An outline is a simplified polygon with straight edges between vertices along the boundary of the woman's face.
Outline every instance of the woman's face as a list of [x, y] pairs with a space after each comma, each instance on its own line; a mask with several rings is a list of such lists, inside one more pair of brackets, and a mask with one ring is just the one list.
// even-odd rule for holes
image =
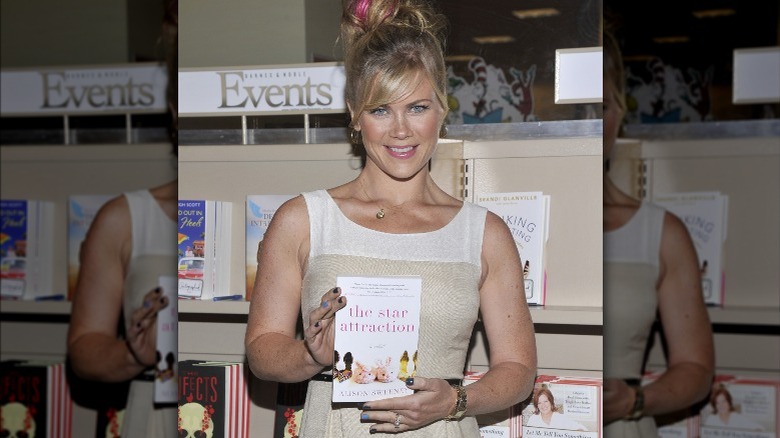
[[609, 158], [617, 138], [620, 127], [620, 123], [623, 117], [623, 112], [619, 106], [615, 94], [611, 79], [607, 75], [604, 80], [603, 89], [604, 94], [603, 98], [604, 152], [604, 159]]
[[716, 396], [715, 403], [717, 413], [726, 413], [731, 411], [731, 407], [725, 395], [721, 394]]
[[542, 394], [538, 397], [537, 406], [539, 409], [540, 413], [545, 414], [549, 414], [552, 410], [551, 402], [545, 394]]
[[375, 108], [370, 108], [359, 115], [354, 129], [360, 130], [369, 161], [395, 179], [409, 179], [426, 166], [434, 152], [445, 111], [438, 102], [432, 86], [428, 80], [422, 79], [423, 75], [418, 75], [410, 83], [410, 87], [416, 87], [398, 100]]

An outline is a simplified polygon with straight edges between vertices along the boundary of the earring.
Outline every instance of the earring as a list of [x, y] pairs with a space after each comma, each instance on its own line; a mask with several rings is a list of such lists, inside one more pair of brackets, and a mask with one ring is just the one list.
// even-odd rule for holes
[[357, 145], [361, 144], [362, 142], [362, 138], [359, 131], [354, 129], [350, 129], [349, 136], [350, 143]]
[[447, 128], [446, 124], [442, 124], [439, 134], [439, 138], [444, 138], [447, 136], [448, 132], [448, 128]]

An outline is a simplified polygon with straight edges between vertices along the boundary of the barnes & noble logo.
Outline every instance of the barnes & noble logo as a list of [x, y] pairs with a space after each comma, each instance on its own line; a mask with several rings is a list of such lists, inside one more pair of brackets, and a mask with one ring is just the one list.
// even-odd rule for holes
[[332, 85], [326, 82], [312, 83], [312, 79], [302, 72], [278, 72], [271, 74], [261, 75], [260, 79], [298, 79], [295, 83], [279, 84], [274, 84], [272, 80], [267, 84], [248, 83], [254, 76], [246, 74], [242, 71], [231, 71], [229, 72], [216, 72], [220, 79], [221, 103], [219, 108], [244, 108], [248, 106], [257, 108], [263, 104], [271, 108], [288, 107], [292, 108], [326, 106], [333, 104]]
[[[63, 72], [40, 72], [43, 83], [43, 109], [76, 107], [81, 108], [87, 107], [97, 109], [132, 107], [152, 107], [155, 103], [155, 84], [150, 82], [137, 82], [126, 72], [92, 72], [91, 76], [97, 82], [90, 84], [83, 84], [85, 78], [83, 74], [72, 77], [74, 74]], [[69, 81], [74, 79], [79, 79], [78, 84]], [[116, 82], [109, 81], [114, 77], [118, 77]]]

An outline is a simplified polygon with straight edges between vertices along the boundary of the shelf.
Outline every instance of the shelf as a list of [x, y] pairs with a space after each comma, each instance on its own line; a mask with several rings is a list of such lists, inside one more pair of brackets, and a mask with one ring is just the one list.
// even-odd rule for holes
[[709, 308], [708, 310], [711, 322], [714, 324], [738, 324], [761, 325], [780, 326], [780, 312], [777, 308], [761, 307], [744, 307], [731, 306], [723, 308]]
[[0, 303], [0, 313], [33, 314], [70, 315], [72, 303], [68, 301], [39, 301], [17, 300], [2, 300]]
[[249, 301], [216, 301], [218, 302], [203, 300], [178, 300], [178, 313], [183, 314], [241, 314], [248, 315], [249, 305]]
[[551, 306], [533, 307], [530, 308], [532, 319], [535, 324], [561, 324], [586, 325], [603, 325], [603, 309], [599, 307], [556, 306]]

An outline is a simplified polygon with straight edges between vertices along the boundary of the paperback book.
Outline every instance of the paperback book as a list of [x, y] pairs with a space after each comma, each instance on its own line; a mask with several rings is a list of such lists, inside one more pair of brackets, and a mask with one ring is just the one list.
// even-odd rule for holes
[[68, 206], [68, 240], [67, 244], [68, 250], [67, 258], [68, 262], [68, 289], [67, 296], [70, 301], [73, 297], [78, 279], [80, 265], [80, 257], [81, 247], [94, 218], [102, 206], [111, 199], [115, 197], [114, 195], [73, 195], [69, 197]]
[[780, 409], [780, 377], [774, 376], [765, 378], [718, 375], [715, 379], [708, 403], [703, 407], [700, 413], [701, 419], [700, 438], [777, 438], [780, 434], [780, 426], [778, 422], [778, 409]]
[[249, 435], [249, 413], [250, 403], [245, 371], [242, 363], [224, 362], [215, 362], [188, 360], [179, 362], [178, 431], [180, 436], [208, 436], [230, 438], [243, 438]]
[[275, 411], [274, 434], [274, 438], [300, 438], [300, 428], [309, 380], [306, 381], [293, 383], [279, 383], [277, 387], [277, 398]]
[[405, 386], [405, 379], [414, 375], [419, 334], [422, 279], [418, 276], [391, 276], [385, 277], [339, 276], [336, 281], [347, 301], [347, 306], [335, 314], [333, 402], [363, 402], [406, 395], [414, 392]]
[[251, 297], [258, 268], [260, 248], [265, 234], [276, 210], [286, 201], [294, 197], [293, 195], [248, 195], [246, 201], [246, 286], [245, 297], [248, 302]]
[[706, 304], [720, 307], [723, 303], [724, 285], [725, 279], [723, 263], [725, 258], [723, 253], [727, 227], [728, 197], [717, 192], [687, 192], [656, 195], [652, 201], [679, 217], [686, 226], [693, 242], [699, 261], [704, 299]]
[[7, 361], [0, 364], [0, 412], [2, 412], [2, 429], [9, 434], [5, 436], [24, 437], [44, 436], [50, 438], [71, 438], [73, 405], [65, 375], [65, 363], [41, 361]]
[[546, 296], [545, 246], [549, 236], [549, 218], [550, 196], [539, 192], [507, 192], [479, 194], [476, 197], [476, 203], [487, 208], [492, 212], [501, 217], [510, 229], [519, 253], [523, 270], [525, 295], [528, 305], [544, 305]]
[[[478, 415], [476, 417], [479, 428], [481, 438], [518, 438], [522, 436], [522, 413], [521, 405], [517, 404], [503, 410], [491, 413]], [[463, 383], [465, 387], [477, 381], [484, 375], [484, 372], [468, 371], [464, 375]]]
[[178, 400], [177, 358], [178, 354], [178, 309], [176, 295], [176, 278], [172, 276], [159, 276], [158, 284], [162, 289], [163, 293], [168, 299], [168, 306], [157, 313], [157, 345], [154, 386], [154, 402], [160, 404], [175, 404]]
[[601, 379], [539, 375], [536, 380], [531, 403], [522, 411], [523, 437], [540, 437], [597, 438], [602, 435], [602, 383]]
[[0, 296], [5, 299], [19, 299], [32, 300], [43, 296], [56, 294], [53, 289], [54, 217], [54, 202], [27, 200], [0, 200]]
[[232, 203], [224, 201], [192, 200], [178, 200], [178, 297], [189, 299], [211, 299], [217, 297], [230, 295], [230, 250]]

